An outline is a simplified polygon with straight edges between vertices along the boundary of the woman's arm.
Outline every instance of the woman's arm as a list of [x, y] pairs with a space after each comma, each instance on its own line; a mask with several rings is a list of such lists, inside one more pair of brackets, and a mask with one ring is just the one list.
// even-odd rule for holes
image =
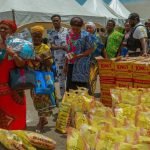
[[17, 67], [24, 67], [25, 65], [25, 61], [16, 54], [14, 54], [13, 58]]
[[89, 55], [93, 52], [94, 48], [91, 48], [82, 53], [77, 55], [74, 55], [74, 59], [76, 59], [88, 56]]
[[25, 61], [21, 58], [10, 48], [6, 48], [6, 50], [9, 56], [11, 56], [14, 60], [17, 67], [23, 67], [25, 65]]

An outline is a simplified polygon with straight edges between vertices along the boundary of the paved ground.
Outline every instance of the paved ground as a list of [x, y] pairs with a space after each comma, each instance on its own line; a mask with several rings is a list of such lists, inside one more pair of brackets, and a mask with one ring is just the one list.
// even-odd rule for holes
[[[53, 139], [57, 142], [57, 145], [56, 150], [66, 150], [66, 135], [61, 134], [55, 131], [55, 117], [51, 116], [49, 119], [49, 124], [46, 126], [43, 134], [47, 136], [52, 138]], [[26, 92], [27, 98], [27, 130], [35, 131], [37, 122], [38, 122], [38, 117], [37, 113], [34, 108], [32, 100], [30, 96], [29, 91]], [[96, 93], [99, 93], [100, 85], [99, 87], [99, 82], [97, 82], [97, 88]], [[55, 115], [58, 111], [58, 109], [55, 109], [54, 112]]]
[[[52, 138], [53, 139], [57, 142], [57, 145], [56, 150], [65, 150], [66, 148], [66, 135], [61, 134], [56, 132], [55, 129], [55, 124], [54, 119], [55, 119], [53, 116], [49, 118], [49, 124], [46, 126], [43, 134], [47, 136]], [[38, 117], [37, 113], [34, 108], [32, 100], [28, 91], [27, 92], [26, 96], [27, 94], [27, 130], [34, 131], [35, 131], [37, 122], [38, 122]], [[54, 112], [54, 114], [58, 111], [57, 108]]]

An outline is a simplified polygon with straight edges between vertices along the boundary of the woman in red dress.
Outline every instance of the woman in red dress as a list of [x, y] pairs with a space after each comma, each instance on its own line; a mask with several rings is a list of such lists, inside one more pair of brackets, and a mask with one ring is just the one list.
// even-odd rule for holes
[[7, 48], [6, 47], [5, 41], [7, 36], [12, 34], [16, 32], [17, 28], [16, 24], [13, 21], [9, 20], [3, 20], [1, 21], [0, 22], [0, 37], [1, 35], [0, 44], [0, 128], [11, 130], [21, 130], [26, 128], [26, 106], [25, 95], [23, 91], [14, 91], [10, 89], [9, 84], [9, 76], [10, 70], [16, 67], [21, 67], [25, 65], [25, 62], [15, 53], [11, 50]]

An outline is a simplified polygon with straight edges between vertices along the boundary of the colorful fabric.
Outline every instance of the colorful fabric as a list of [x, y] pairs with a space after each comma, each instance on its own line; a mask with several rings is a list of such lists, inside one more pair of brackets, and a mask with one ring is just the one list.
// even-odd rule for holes
[[15, 68], [15, 64], [13, 60], [8, 60], [8, 59], [6, 56], [5, 58], [0, 64], [0, 70], [1, 74], [0, 81], [0, 128], [11, 130], [22, 130], [26, 128], [26, 104], [25, 95], [23, 91], [18, 92], [16, 91], [12, 91], [9, 86], [8, 81], [9, 83], [9, 74], [10, 70]]
[[109, 58], [112, 58], [116, 57], [117, 52], [119, 47], [120, 46], [123, 39], [123, 37], [124, 35], [119, 32], [115, 31], [114, 31], [108, 36], [106, 46], [106, 51]]
[[[35, 94], [32, 89], [31, 94], [35, 108], [38, 112], [39, 116], [49, 116], [51, 114], [51, 110], [49, 109], [51, 106], [51, 101], [50, 97], [52, 96], [45, 94], [47, 95], [43, 94]], [[51, 56], [50, 51], [50, 49], [47, 45], [43, 44], [39, 45], [41, 46], [36, 46], [35, 49], [35, 53], [41, 57], [45, 58], [46, 59], [50, 57]], [[50, 68], [44, 65], [46, 64], [38, 62], [36, 64], [32, 65], [32, 67], [34, 70], [41, 71], [46, 71], [50, 70]], [[51, 94], [51, 95], [55, 96], [54, 92], [52, 93]], [[50, 61], [52, 60], [50, 59], [49, 59]]]
[[[89, 33], [85, 31], [81, 31], [81, 34], [79, 35], [74, 35], [74, 34], [71, 30], [67, 36], [68, 52], [69, 53], [80, 54], [84, 52], [89, 49], [94, 47], [94, 45], [91, 39], [91, 37]], [[72, 81], [76, 82], [87, 83], [89, 79], [90, 62], [91, 55], [87, 57], [82, 58], [75, 60], [73, 60], [69, 61], [69, 64], [74, 64], [73, 72], [72, 77]]]
[[[34, 48], [36, 55], [40, 56], [43, 60], [49, 60], [51, 63], [52, 65], [53, 61], [51, 57], [50, 47], [45, 44], [42, 43], [41, 45], [37, 46], [34, 47]], [[43, 70], [43, 71], [51, 69], [49, 67], [45, 66], [45, 65], [42, 61], [41, 63], [37, 61], [38, 62], [34, 62], [34, 66], [31, 62], [29, 62], [30, 66], [36, 70]]]
[[[91, 37], [89, 33], [83, 30], [79, 35], [75, 35], [72, 31], [71, 29], [67, 35], [67, 39], [66, 37], [68, 48], [68, 52], [66, 53], [69, 53], [80, 54], [86, 50], [87, 50], [93, 47], [93, 43], [91, 39]], [[72, 64], [76, 63], [75, 62], [75, 60], [74, 59], [67, 61]]]
[[52, 105], [50, 100], [50, 96], [45, 94], [40, 94], [42, 95], [37, 94], [36, 95], [32, 89], [31, 96], [33, 100], [34, 106], [37, 111], [39, 116], [42, 117], [46, 117], [50, 116], [52, 112], [51, 107], [52, 109]]
[[44, 31], [44, 27], [40, 26], [33, 26], [31, 29], [31, 33], [40, 32], [43, 36]]
[[94, 58], [92, 61], [91, 59], [90, 68], [90, 74], [89, 79], [90, 91], [93, 96], [94, 96], [96, 88], [97, 77], [99, 73], [98, 66], [98, 64], [96, 60]]
[[[60, 89], [61, 95], [63, 98], [63, 96], [65, 92], [66, 77], [64, 73], [65, 57], [66, 53], [65, 51], [60, 49], [58, 50], [53, 50], [52, 48], [52, 53], [54, 57], [54, 61], [56, 66], [56, 70], [57, 74], [56, 79], [59, 83], [60, 85]], [[65, 46], [66, 44], [66, 36], [68, 32], [68, 29], [63, 27], [59, 30], [61, 31], [57, 31], [54, 29], [48, 31], [49, 39], [50, 44], [53, 44], [57, 46]]]
[[13, 34], [14, 33], [17, 31], [17, 27], [16, 23], [12, 20], [2, 20], [1, 22], [0, 20], [0, 24], [5, 24], [9, 26], [12, 30]]
[[91, 39], [94, 44], [94, 50], [92, 54], [91, 55], [93, 58], [101, 55], [101, 50], [104, 46], [102, 43], [100, 36], [97, 34], [95, 33], [91, 35]]

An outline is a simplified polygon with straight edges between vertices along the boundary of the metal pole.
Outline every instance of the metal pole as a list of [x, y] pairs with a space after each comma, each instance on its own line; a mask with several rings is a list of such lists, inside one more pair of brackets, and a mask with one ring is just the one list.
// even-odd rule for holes
[[15, 23], [16, 21], [15, 14], [15, 10], [13, 8], [12, 11], [12, 18]]

